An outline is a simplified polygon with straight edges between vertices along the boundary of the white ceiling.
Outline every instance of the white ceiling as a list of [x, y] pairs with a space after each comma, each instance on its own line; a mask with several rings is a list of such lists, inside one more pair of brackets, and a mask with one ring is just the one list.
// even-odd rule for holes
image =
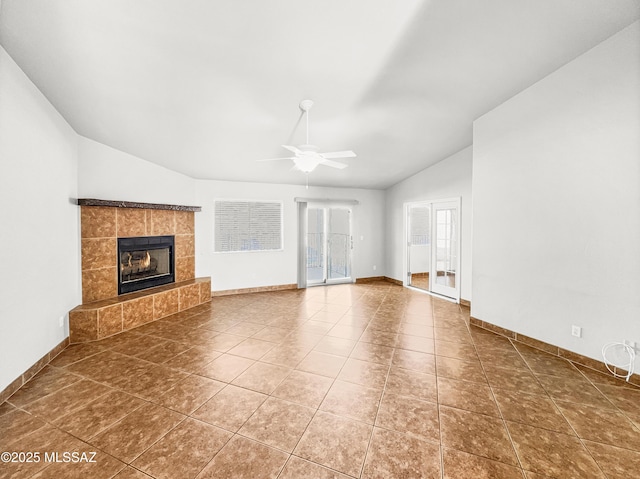
[[79, 134], [144, 159], [196, 178], [303, 184], [304, 174], [291, 170], [291, 162], [255, 162], [262, 158], [288, 156], [279, 145], [304, 143], [304, 124], [300, 122], [299, 102], [308, 97], [316, 102], [311, 111], [311, 141], [325, 151], [352, 149], [358, 154], [343, 171], [320, 166], [309, 176], [309, 184], [383, 189], [472, 144], [471, 121], [640, 18], [640, 0], [1, 0], [0, 43]]

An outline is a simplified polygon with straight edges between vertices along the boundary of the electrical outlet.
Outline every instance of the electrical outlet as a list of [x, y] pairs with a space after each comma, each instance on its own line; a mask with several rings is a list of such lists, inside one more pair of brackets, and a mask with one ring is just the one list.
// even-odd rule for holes
[[571, 332], [572, 336], [580, 338], [582, 337], [582, 328], [576, 325], [572, 325], [572, 327]]
[[373, 269], [374, 271], [378, 268], [377, 267], [376, 265], [373, 265]]
[[61, 328], [62, 328], [64, 324], [64, 316], [60, 316], [62, 317], [59, 317], [59, 321], [58, 321], [60, 329]]

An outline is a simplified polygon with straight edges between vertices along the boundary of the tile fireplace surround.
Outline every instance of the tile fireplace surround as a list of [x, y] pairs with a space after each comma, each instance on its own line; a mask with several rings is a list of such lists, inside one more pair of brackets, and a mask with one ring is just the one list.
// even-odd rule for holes
[[[72, 310], [69, 314], [70, 342], [74, 343], [102, 339], [174, 313], [195, 307], [211, 300], [211, 278], [195, 278], [194, 212], [200, 211], [200, 207], [83, 199], [78, 199], [81, 210], [82, 304]], [[117, 237], [160, 236], [175, 235], [175, 283], [117, 296]]]

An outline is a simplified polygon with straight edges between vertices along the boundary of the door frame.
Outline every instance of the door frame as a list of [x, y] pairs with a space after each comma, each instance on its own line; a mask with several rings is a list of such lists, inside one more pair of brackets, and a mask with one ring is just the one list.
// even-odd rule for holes
[[[449, 198], [441, 198], [433, 200], [417, 200], [403, 203], [403, 286], [451, 301], [458, 303], [460, 302], [461, 285], [461, 243], [462, 239], [461, 230], [461, 217], [462, 213], [461, 208], [461, 197], [453, 197]], [[430, 289], [428, 290], [414, 287], [410, 285], [408, 280], [410, 255], [409, 250], [409, 225], [410, 227], [409, 213], [412, 206], [428, 206], [431, 208], [430, 217], [430, 231], [432, 236], [434, 231], [435, 217], [433, 213], [433, 205], [442, 203], [455, 203], [458, 212], [457, 219], [457, 227], [458, 239], [456, 247], [457, 266], [456, 275], [456, 284], [454, 296], [446, 296], [432, 291], [431, 275], [435, 266], [433, 260], [433, 241], [430, 237]]]
[[[311, 209], [323, 209], [323, 224], [324, 238], [323, 245], [324, 251], [323, 280], [310, 283], [307, 276], [306, 287], [310, 287], [350, 283], [356, 282], [353, 276], [353, 251], [354, 247], [353, 234], [353, 213], [354, 209], [352, 204], [343, 204], [335, 202], [310, 202], [307, 204], [305, 221], [308, 221], [308, 211]], [[329, 233], [331, 214], [332, 209], [348, 210], [349, 239], [348, 255], [347, 259], [349, 263], [349, 277], [341, 278], [330, 278], [328, 268], [330, 247], [329, 245], [330, 238]], [[306, 250], [305, 250], [305, 269], [307, 257]], [[305, 249], [308, 244], [305, 238], [304, 244]], [[305, 231], [308, 235], [308, 223]]]

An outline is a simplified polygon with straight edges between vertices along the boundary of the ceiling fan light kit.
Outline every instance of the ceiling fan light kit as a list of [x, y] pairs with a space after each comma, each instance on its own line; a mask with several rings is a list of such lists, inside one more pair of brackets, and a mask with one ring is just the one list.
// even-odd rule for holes
[[295, 168], [305, 173], [309, 173], [313, 171], [318, 164], [317, 160], [313, 158], [307, 157], [298, 157], [293, 159]]
[[274, 161], [288, 159], [294, 161], [294, 168], [307, 174], [313, 172], [318, 165], [322, 165], [340, 169], [345, 169], [348, 165], [344, 163], [333, 161], [332, 159], [356, 157], [356, 154], [352, 150], [334, 152], [320, 153], [318, 146], [310, 144], [309, 139], [309, 111], [315, 102], [307, 99], [300, 102], [299, 107], [306, 116], [306, 143], [298, 146], [283, 145], [281, 146], [295, 154], [295, 156], [291, 157], [266, 159], [257, 161]]

